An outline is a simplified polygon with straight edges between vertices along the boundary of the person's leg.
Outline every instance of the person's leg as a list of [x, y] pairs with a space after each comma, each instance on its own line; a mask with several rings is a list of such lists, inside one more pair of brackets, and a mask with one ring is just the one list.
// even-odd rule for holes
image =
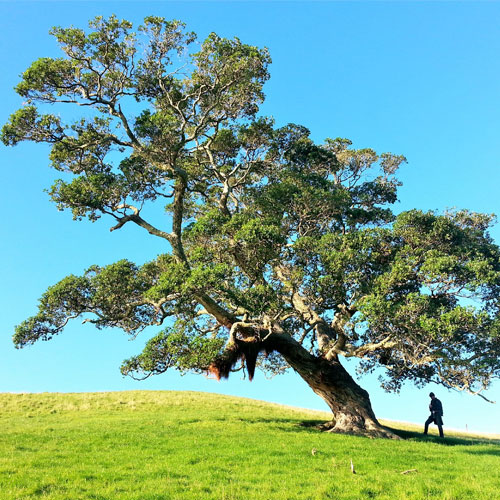
[[435, 422], [438, 427], [440, 437], [442, 438], [444, 437], [443, 428], [443, 421], [441, 416], [437, 416], [435, 420]]
[[424, 434], [427, 434], [428, 432], [428, 430], [429, 424], [433, 422], [434, 420], [432, 415], [426, 420], [425, 425]]

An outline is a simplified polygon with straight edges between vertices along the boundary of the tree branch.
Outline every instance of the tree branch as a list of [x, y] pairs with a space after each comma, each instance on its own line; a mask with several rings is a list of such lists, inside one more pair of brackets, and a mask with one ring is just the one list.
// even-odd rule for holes
[[140, 217], [138, 209], [127, 205], [126, 208], [131, 208], [135, 209], [135, 213], [123, 217], [119, 217], [113, 214], [113, 216], [119, 221], [116, 225], [110, 228], [111, 232], [120, 228], [127, 223], [131, 221], [147, 230], [151, 234], [167, 240], [173, 245], [174, 239], [172, 238], [172, 234], [162, 231], [158, 229]]

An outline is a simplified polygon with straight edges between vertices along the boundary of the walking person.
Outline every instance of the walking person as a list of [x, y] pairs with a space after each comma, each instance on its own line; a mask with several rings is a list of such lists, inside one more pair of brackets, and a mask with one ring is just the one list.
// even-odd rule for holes
[[425, 423], [425, 427], [424, 434], [427, 435], [428, 431], [429, 424], [434, 423], [438, 426], [439, 434], [442, 439], [444, 437], [443, 428], [443, 418], [442, 420], [443, 413], [443, 409], [441, 401], [437, 398], [432, 391], [429, 395], [431, 401], [429, 405], [429, 409], [431, 413]]

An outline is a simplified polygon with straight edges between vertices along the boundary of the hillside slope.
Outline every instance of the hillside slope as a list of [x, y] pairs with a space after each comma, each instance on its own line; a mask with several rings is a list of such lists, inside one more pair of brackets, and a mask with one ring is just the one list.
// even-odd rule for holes
[[[325, 419], [325, 414], [240, 398], [193, 392], [134, 391], [130, 392], [75, 394], [0, 394], [0, 500], [35, 499], [134, 499], [138, 500], [181, 499], [284, 499], [434, 499], [446, 500], [499, 498], [500, 441], [466, 437], [448, 438], [444, 441], [403, 430], [398, 431], [405, 439], [399, 442], [321, 433], [314, 429], [313, 424]], [[351, 459], [357, 473], [351, 473]]]

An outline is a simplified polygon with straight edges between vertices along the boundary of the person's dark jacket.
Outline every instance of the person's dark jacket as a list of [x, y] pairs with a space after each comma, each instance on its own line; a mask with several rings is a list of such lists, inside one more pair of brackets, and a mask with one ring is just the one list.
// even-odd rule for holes
[[435, 398], [431, 400], [431, 402], [429, 408], [432, 414], [438, 415], [442, 417], [443, 415], [443, 411], [442, 404], [440, 400], [436, 398]]

